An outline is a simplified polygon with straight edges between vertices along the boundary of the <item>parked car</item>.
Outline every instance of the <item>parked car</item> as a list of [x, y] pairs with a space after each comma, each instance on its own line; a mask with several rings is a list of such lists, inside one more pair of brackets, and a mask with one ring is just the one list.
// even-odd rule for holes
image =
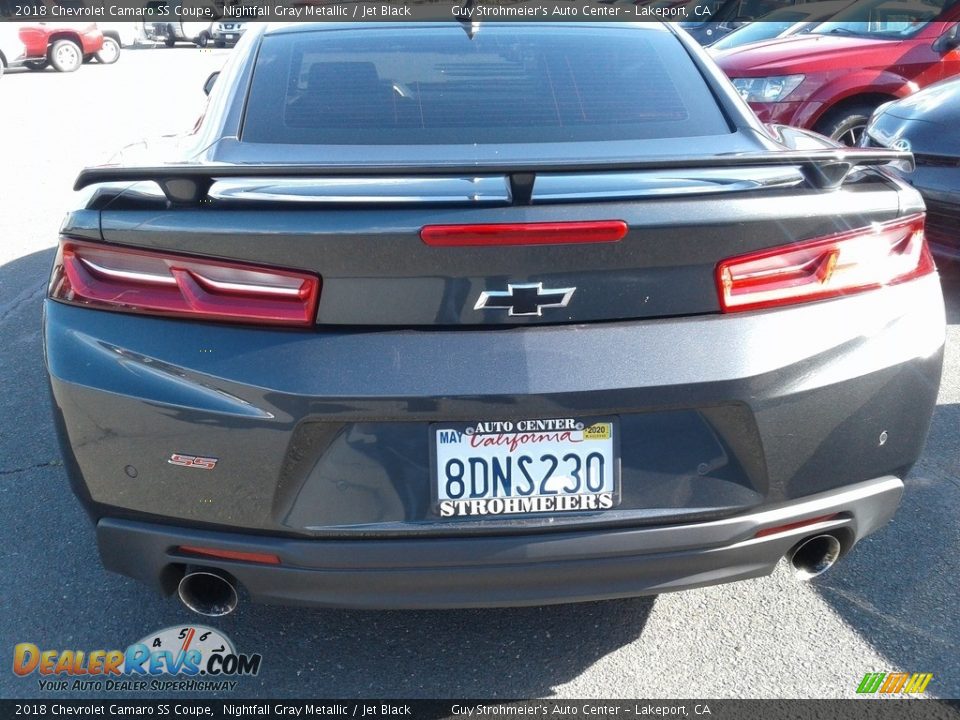
[[212, 27], [212, 38], [216, 47], [221, 48], [234, 46], [240, 39], [247, 28], [247, 22], [242, 20], [236, 20], [225, 18], [214, 23]]
[[106, 45], [108, 41], [113, 41], [116, 45], [116, 52], [119, 57], [120, 49], [135, 46], [141, 43], [143, 39], [143, 27], [142, 23], [130, 22], [98, 22], [98, 26], [104, 35]]
[[[699, 43], [706, 46], [714, 43], [728, 34], [778, 9], [804, 3], [806, 0], [689, 0], [687, 6], [687, 17], [692, 19], [683, 21], [679, 24]], [[712, 12], [706, 14], [696, 8], [709, 7]]]
[[831, 0], [826, 2], [811, 2], [778, 9], [760, 18], [756, 22], [746, 23], [709, 45], [711, 54], [754, 43], [810, 32], [823, 22], [850, 5], [850, 0]]
[[167, 48], [172, 48], [179, 42], [188, 42], [202, 48], [207, 46], [212, 40], [212, 21], [164, 21], [160, 22], [144, 22], [144, 34], [146, 39], [155, 42], [162, 42]]
[[[103, 24], [98, 23], [97, 26], [103, 36], [103, 43], [101, 49], [93, 56], [100, 64], [112, 64], [118, 61], [123, 44], [121, 37], [120, 31], [115, 28], [108, 28]], [[88, 56], [84, 59], [93, 59]], [[115, 23], [116, 26], [121, 23]]]
[[927, 237], [933, 252], [943, 259], [960, 260], [960, 132], [960, 77], [933, 85], [905, 99], [885, 104], [878, 108], [868, 124], [862, 143], [865, 147], [889, 147], [913, 151], [917, 170], [903, 176], [923, 194], [927, 209]]
[[960, 5], [952, 0], [932, 0], [920, 3], [894, 2], [890, 0], [861, 0], [838, 14], [834, 20], [818, 26], [812, 34], [789, 37], [718, 53], [714, 58], [763, 121], [811, 128], [847, 145], [856, 145], [873, 110], [884, 102], [908, 96], [920, 88], [960, 73], [960, 40], [957, 33]]
[[895, 513], [907, 471], [917, 459], [936, 403], [945, 333], [941, 287], [924, 238], [920, 193], [881, 168], [911, 155], [887, 149], [841, 149], [815, 132], [767, 129], [685, 32], [656, 24], [489, 23], [473, 34], [457, 23], [251, 25], [210, 92], [208, 109], [192, 134], [81, 172], [75, 186], [87, 200], [66, 217], [44, 310], [44, 345], [56, 422], [73, 488], [96, 523], [99, 551], [107, 567], [178, 595], [192, 609], [212, 616], [232, 611], [242, 585], [253, 600], [358, 607], [436, 607], [544, 604], [655, 593], [764, 575], [786, 556], [802, 576], [818, 575]]
[[18, 31], [16, 27], [8, 24], [0, 24], [0, 78], [7, 68], [16, 66], [22, 63], [26, 55], [26, 47], [20, 39]]
[[26, 48], [26, 59], [23, 64], [32, 70], [42, 70], [49, 66], [60, 72], [73, 72], [81, 66], [85, 58], [97, 57], [104, 45], [104, 36], [95, 23], [46, 22], [20, 25], [19, 36]]

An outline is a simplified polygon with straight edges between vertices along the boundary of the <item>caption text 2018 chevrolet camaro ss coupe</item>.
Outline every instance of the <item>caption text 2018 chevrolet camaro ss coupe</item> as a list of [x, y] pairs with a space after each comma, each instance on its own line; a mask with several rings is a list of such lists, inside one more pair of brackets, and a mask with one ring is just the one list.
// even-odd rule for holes
[[911, 155], [887, 149], [843, 149], [810, 132], [762, 126], [706, 54], [681, 32], [665, 25], [509, 23], [467, 26], [450, 23], [251, 27], [213, 86], [205, 116], [191, 135], [114, 165], [84, 169], [76, 182], [85, 197], [65, 221], [45, 307], [45, 347], [56, 420], [74, 490], [94, 520], [101, 557], [108, 568], [142, 580], [207, 614], [230, 612], [243, 594], [256, 601], [355, 607], [451, 607], [541, 604], [656, 593], [765, 575], [786, 555], [801, 574], [816, 575], [891, 517], [926, 437], [940, 378], [945, 321], [939, 280], [924, 239], [924, 208], [920, 195], [883, 166], [910, 164]]

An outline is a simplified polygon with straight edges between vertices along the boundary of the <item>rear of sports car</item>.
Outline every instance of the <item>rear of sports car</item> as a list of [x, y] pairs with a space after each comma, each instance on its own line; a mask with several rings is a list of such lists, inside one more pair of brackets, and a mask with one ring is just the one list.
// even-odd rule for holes
[[46, 356], [60, 437], [74, 490], [92, 517], [105, 567], [143, 581], [207, 614], [228, 612], [242, 595], [255, 601], [358, 607], [450, 607], [545, 604], [657, 593], [765, 575], [787, 555], [801, 574], [816, 575], [889, 520], [897, 508], [906, 475], [922, 450], [939, 385], [945, 324], [939, 281], [925, 242], [921, 197], [880, 166], [910, 157], [890, 150], [842, 150], [797, 130], [775, 135], [756, 121], [705, 55], [684, 35], [660, 26], [516, 23], [468, 26], [445, 24], [251, 28], [220, 77], [191, 151], [156, 162], [88, 169], [77, 179], [87, 198], [65, 221], [45, 309]]

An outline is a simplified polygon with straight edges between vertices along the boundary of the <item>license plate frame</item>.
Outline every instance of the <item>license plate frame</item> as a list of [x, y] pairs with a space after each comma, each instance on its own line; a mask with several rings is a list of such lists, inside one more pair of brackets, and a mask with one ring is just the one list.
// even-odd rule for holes
[[[621, 463], [619, 418], [615, 416], [576, 417], [526, 418], [518, 420], [459, 422], [455, 421], [432, 423], [428, 426], [430, 457], [430, 473], [431, 511], [434, 516], [453, 521], [496, 519], [525, 519], [558, 515], [588, 515], [592, 513], [604, 512], [617, 508], [621, 502]], [[502, 429], [505, 423], [512, 423], [514, 428], [525, 427], [524, 423], [538, 423], [542, 421], [547, 423], [570, 422], [581, 425], [576, 431], [580, 433], [604, 424], [609, 427], [610, 489], [604, 481], [599, 492], [591, 492], [541, 495], [537, 492], [524, 496], [513, 493], [508, 497], [499, 496], [478, 498], [463, 497], [455, 501], [472, 500], [515, 499], [568, 497], [609, 496], [608, 507], [562, 507], [558, 509], [537, 509], [529, 511], [518, 511], [488, 512], [450, 515], [443, 512], [441, 502], [450, 498], [441, 496], [440, 488], [441, 476], [439, 445], [441, 431], [454, 431], [470, 436], [467, 431], [471, 429], [497, 427]], [[566, 478], [571, 485], [573, 480], [564, 475], [557, 475], [552, 478], [558, 480]], [[589, 505], [593, 501], [584, 500], [580, 501], [561, 501], [565, 503], [581, 502]], [[550, 505], [548, 501], [536, 500], [537, 505]], [[499, 433], [473, 433], [477, 435], [495, 436]], [[547, 431], [529, 431], [539, 433], [564, 432], [551, 430]], [[568, 449], [575, 443], [568, 441]], [[523, 434], [515, 430], [513, 434]], [[564, 442], [558, 439], [557, 444]], [[594, 441], [602, 442], [602, 438]]]

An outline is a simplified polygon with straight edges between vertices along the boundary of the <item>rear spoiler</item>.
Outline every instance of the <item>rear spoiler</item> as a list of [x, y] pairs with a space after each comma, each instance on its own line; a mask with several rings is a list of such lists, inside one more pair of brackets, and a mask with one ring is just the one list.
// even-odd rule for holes
[[515, 204], [529, 204], [536, 174], [554, 172], [573, 173], [577, 172], [712, 169], [785, 166], [799, 167], [810, 185], [819, 189], [833, 189], [839, 187], [854, 169], [862, 167], [895, 166], [905, 172], [913, 172], [914, 162], [912, 153], [886, 149], [831, 148], [822, 150], [735, 154], [699, 157], [656, 158], [595, 163], [539, 163], [420, 166], [369, 166], [238, 164], [173, 164], [153, 167], [101, 166], [84, 168], [75, 180], [74, 191], [99, 183], [116, 182], [155, 181], [170, 202], [191, 204], [203, 201], [215, 180], [231, 178], [270, 178], [428, 176], [433, 177], [495, 174], [508, 175]]

